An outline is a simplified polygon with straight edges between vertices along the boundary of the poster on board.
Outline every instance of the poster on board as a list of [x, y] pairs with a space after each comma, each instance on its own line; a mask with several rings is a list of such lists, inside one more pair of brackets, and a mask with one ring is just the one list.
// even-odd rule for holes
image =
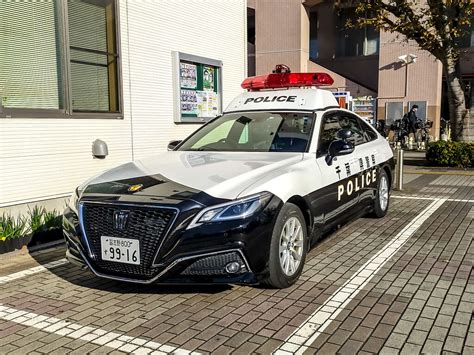
[[209, 66], [204, 66], [203, 69], [203, 90], [206, 91], [214, 91], [214, 68]]
[[213, 91], [197, 91], [197, 105], [198, 117], [212, 118], [218, 115], [218, 94]]
[[185, 63], [181, 62], [180, 65], [180, 79], [181, 87], [183, 88], [196, 89], [197, 83], [197, 66], [194, 64]]
[[182, 88], [181, 93], [181, 112], [184, 113], [193, 114], [197, 114], [198, 102], [197, 94], [196, 91], [192, 90], [183, 90]]

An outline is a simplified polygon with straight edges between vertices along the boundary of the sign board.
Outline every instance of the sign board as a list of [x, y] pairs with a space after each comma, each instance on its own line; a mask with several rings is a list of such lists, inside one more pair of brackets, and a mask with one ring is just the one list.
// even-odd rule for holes
[[178, 123], [204, 123], [222, 113], [222, 62], [207, 58], [177, 52], [173, 52], [173, 83], [174, 105], [174, 121]]

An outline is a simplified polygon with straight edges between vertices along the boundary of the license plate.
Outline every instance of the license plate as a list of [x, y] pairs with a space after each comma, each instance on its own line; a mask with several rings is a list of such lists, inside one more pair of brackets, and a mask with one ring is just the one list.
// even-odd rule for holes
[[139, 240], [123, 238], [119, 238], [106, 236], [101, 236], [101, 252], [102, 260], [139, 265], [140, 263], [140, 255]]

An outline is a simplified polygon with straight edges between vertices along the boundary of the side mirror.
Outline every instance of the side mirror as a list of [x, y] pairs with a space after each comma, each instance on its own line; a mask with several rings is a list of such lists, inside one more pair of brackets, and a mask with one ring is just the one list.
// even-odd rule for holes
[[355, 147], [354, 146], [351, 142], [349, 142], [342, 140], [336, 140], [330, 143], [328, 150], [328, 153], [325, 159], [328, 165], [332, 165], [333, 159], [338, 156], [350, 154], [354, 151]]
[[173, 150], [183, 141], [181, 140], [174, 140], [170, 141], [167, 147], [168, 151], [172, 151]]
[[337, 133], [337, 137], [342, 140], [345, 141], [351, 137], [352, 137], [353, 133], [350, 129], [344, 128], [345, 129], [340, 129]]

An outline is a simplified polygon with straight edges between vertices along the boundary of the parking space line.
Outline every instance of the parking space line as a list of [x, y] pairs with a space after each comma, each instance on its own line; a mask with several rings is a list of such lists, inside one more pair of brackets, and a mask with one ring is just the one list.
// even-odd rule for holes
[[[400, 195], [391, 195], [392, 198], [405, 199], [424, 200], [437, 200], [437, 198], [433, 197], [414, 196]], [[474, 203], [474, 199], [460, 199], [446, 198], [444, 199], [448, 202], [457, 202], [470, 203]]]
[[55, 261], [50, 262], [46, 264], [38, 266], [1, 277], [0, 278], [0, 286], [7, 283], [24, 277], [42, 272], [68, 263], [67, 259], [63, 258]]
[[370, 281], [375, 275], [393, 256], [431, 215], [443, 205], [448, 200], [444, 198], [437, 198], [408, 224], [378, 252], [370, 259], [347, 281], [337, 290], [315, 311], [311, 315], [307, 320], [296, 329], [275, 352], [275, 354], [286, 354], [293, 353], [302, 354], [319, 336], [331, 323], [339, 314]]
[[106, 346], [113, 349], [134, 354], [146, 354], [150, 353], [157, 354], [200, 354], [172, 346], [162, 344], [145, 339], [128, 336], [120, 333], [110, 332], [97, 328], [73, 323], [66, 320], [37, 314], [8, 307], [0, 304], [0, 318], [8, 321], [38, 329], [42, 331], [68, 337], [72, 339], [81, 340], [101, 346]]

